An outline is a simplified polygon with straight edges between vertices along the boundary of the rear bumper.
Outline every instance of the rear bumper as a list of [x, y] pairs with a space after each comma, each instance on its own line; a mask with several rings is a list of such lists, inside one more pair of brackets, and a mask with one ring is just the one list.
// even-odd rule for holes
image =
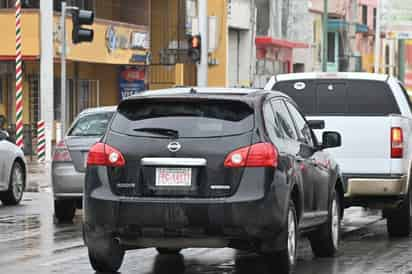
[[370, 196], [375, 196], [373, 197], [382, 196], [386, 196], [384, 197], [393, 196], [401, 196], [406, 194], [408, 190], [407, 176], [400, 176], [402, 177], [394, 178], [349, 178], [347, 182], [347, 192], [344, 197]]
[[[281, 233], [286, 220], [289, 191], [288, 186], [285, 182], [277, 183], [273, 190], [265, 194], [264, 186], [266, 182], [253, 180], [240, 184], [239, 188], [234, 196], [226, 198], [187, 198], [121, 197], [113, 194], [108, 184], [104, 183], [106, 174], [100, 171], [98, 175], [86, 177], [86, 188], [84, 200], [84, 237], [87, 245], [109, 238], [116, 239], [123, 245], [133, 248], [156, 247], [220, 247], [231, 246], [237, 241], [253, 241], [267, 239], [274, 239]], [[99, 186], [97, 188], [89, 189], [90, 184]], [[96, 185], [96, 179], [100, 177], [99, 181]], [[250, 175], [256, 179], [255, 174]], [[257, 168], [254, 172], [260, 172]]]
[[52, 163], [52, 183], [53, 191], [55, 199], [81, 199], [83, 195], [83, 191], [85, 174], [77, 171], [76, 170], [72, 163]]

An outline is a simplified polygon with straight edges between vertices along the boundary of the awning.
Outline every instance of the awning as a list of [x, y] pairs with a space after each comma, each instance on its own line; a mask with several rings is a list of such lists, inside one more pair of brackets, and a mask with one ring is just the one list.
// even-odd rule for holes
[[[0, 61], [15, 61], [16, 57], [17, 56], [9, 55], [0, 55]], [[38, 56], [23, 55], [23, 61], [31, 61], [40, 60], [40, 57]]]
[[257, 49], [258, 48], [266, 48], [270, 47], [277, 48], [286, 48], [290, 49], [297, 48], [309, 48], [309, 45], [305, 43], [300, 42], [296, 42], [283, 39], [277, 39], [270, 37], [264, 36], [260, 36], [262, 37], [256, 37], [255, 41]]
[[[329, 19], [328, 22], [328, 32], [334, 32], [345, 31], [349, 31], [349, 30], [351, 23], [341, 19]], [[367, 25], [363, 24], [356, 23], [356, 30], [355, 28], [356, 33], [367, 33], [369, 32], [369, 28]]]

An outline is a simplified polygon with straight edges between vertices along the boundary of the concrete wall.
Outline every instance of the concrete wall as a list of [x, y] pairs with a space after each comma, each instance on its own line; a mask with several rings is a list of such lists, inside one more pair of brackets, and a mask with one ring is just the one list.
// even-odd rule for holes
[[[309, 12], [309, 2], [306, 0], [290, 0], [290, 12], [288, 18], [288, 22], [287, 39], [289, 40], [302, 42], [306, 43], [311, 46], [314, 44], [314, 25], [315, 15]], [[313, 60], [314, 57], [311, 48], [306, 49], [294, 49], [293, 54], [293, 59], [294, 63], [301, 63], [305, 64], [305, 71], [311, 71], [314, 69]]]

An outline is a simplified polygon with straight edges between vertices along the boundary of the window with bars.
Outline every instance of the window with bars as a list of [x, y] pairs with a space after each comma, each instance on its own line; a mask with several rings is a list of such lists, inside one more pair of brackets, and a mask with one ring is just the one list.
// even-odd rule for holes
[[[29, 8], [36, 9], [40, 8], [40, 0], [21, 0], [22, 9], [23, 8]], [[0, 8], [8, 8], [10, 9], [15, 7], [15, 0], [0, 0]]]
[[363, 24], [367, 25], [368, 21], [368, 6], [364, 5], [361, 6], [362, 10], [362, 24]]
[[28, 77], [30, 100], [30, 117], [29, 119], [31, 123], [35, 123], [39, 121], [40, 119], [40, 86], [39, 75], [29, 75]]
[[5, 94], [4, 85], [4, 81], [2, 77], [0, 75], [0, 104], [4, 104], [4, 92]]

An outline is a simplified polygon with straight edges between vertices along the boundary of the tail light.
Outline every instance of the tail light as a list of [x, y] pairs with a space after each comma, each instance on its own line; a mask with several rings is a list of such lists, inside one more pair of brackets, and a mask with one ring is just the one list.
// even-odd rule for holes
[[403, 132], [402, 128], [398, 127], [395, 127], [391, 128], [391, 158], [402, 158], [403, 156]]
[[124, 157], [121, 152], [114, 148], [106, 144], [102, 143], [96, 143], [90, 150], [88, 154], [87, 163], [88, 166], [104, 166], [117, 167], [121, 167], [125, 165], [125, 161]]
[[259, 143], [250, 146], [238, 149], [230, 153], [226, 158], [224, 164], [225, 167], [235, 168], [238, 167], [277, 167], [278, 163], [278, 153], [276, 148], [270, 143]]
[[71, 162], [72, 160], [70, 153], [64, 140], [62, 140], [56, 145], [54, 154], [53, 159], [54, 162]]

